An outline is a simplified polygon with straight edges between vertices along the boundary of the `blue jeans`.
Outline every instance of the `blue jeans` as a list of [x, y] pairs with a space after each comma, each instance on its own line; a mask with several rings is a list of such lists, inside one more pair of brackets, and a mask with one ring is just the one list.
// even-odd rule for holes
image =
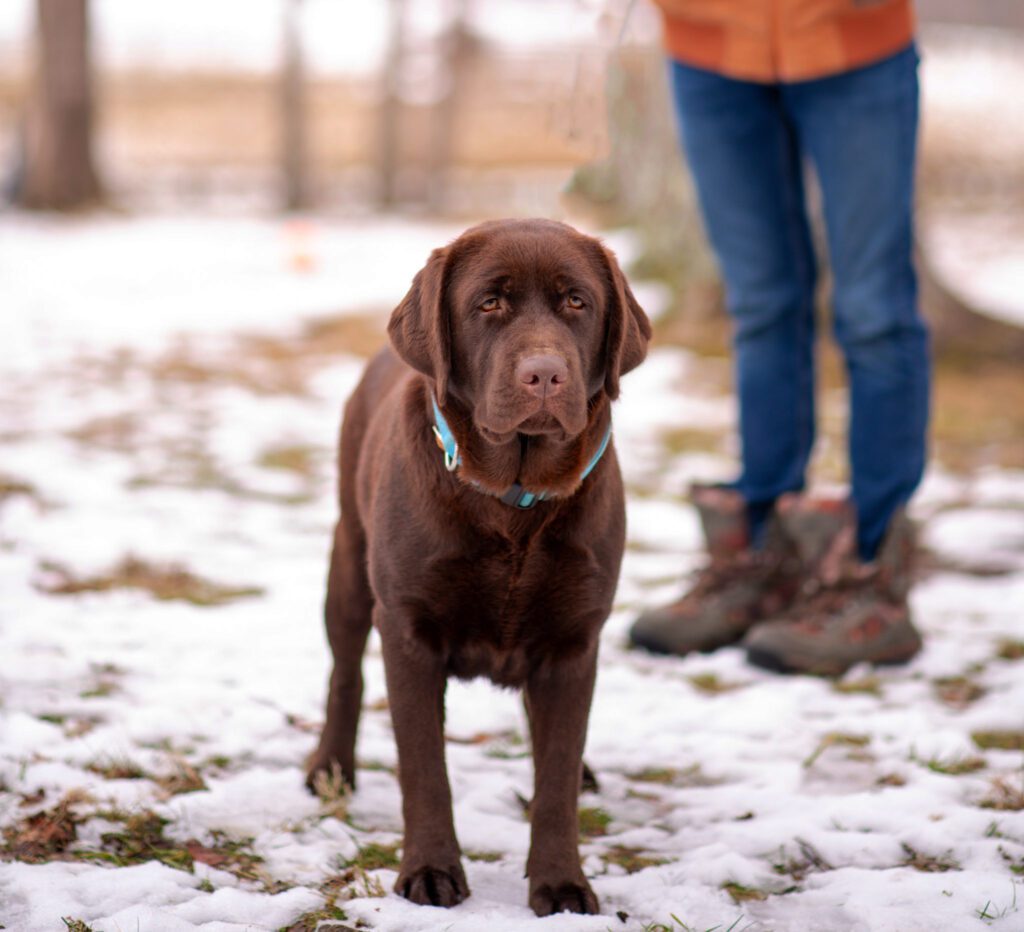
[[913, 494], [925, 466], [930, 370], [927, 330], [917, 310], [917, 287], [912, 261], [913, 183], [918, 112], [917, 53], [913, 46], [876, 64], [822, 79], [774, 85], [740, 81], [672, 61], [670, 74], [682, 142], [696, 186], [706, 229], [722, 270], [733, 333], [742, 447], [742, 474], [736, 485], [750, 506], [755, 529], [780, 493], [802, 490], [814, 438], [814, 299], [816, 267], [808, 222], [802, 169], [806, 160], [815, 168], [822, 194], [833, 287], [834, 332], [845, 359], [850, 387], [849, 456], [860, 556], [867, 560], [874, 557], [893, 512]]

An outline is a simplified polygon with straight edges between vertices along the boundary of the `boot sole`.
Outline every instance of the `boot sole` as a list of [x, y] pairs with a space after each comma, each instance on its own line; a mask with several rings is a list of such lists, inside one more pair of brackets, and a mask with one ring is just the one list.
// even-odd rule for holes
[[629, 636], [629, 648], [638, 648], [660, 656], [674, 656], [683, 657], [694, 653], [709, 654], [721, 648], [738, 645], [746, 634], [746, 630], [731, 640], [718, 642], [713, 645], [697, 646], [689, 647], [682, 650], [667, 647], [657, 642]]
[[883, 656], [870, 659], [866, 661], [855, 661], [847, 664], [839, 663], [830, 664], [824, 661], [809, 667], [801, 666], [790, 663], [778, 655], [755, 647], [747, 648], [747, 660], [753, 665], [774, 672], [785, 674], [799, 673], [822, 676], [841, 676], [858, 662], [867, 662], [874, 666], [899, 666], [908, 662], [921, 650], [921, 644], [916, 642], [890, 651]]

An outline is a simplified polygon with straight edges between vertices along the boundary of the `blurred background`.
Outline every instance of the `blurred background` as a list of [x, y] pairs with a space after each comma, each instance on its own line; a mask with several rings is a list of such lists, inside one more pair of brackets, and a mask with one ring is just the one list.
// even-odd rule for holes
[[[298, 274], [330, 261], [327, 232], [335, 221], [364, 223], [385, 216], [443, 223], [448, 234], [484, 216], [535, 214], [566, 218], [594, 229], [620, 229], [633, 276], [657, 285], [660, 338], [714, 356], [724, 354], [727, 340], [718, 278], [703, 241], [691, 187], [680, 159], [667, 100], [657, 14], [646, 0], [389, 0], [355, 9], [339, 0], [182, 0], [172, 5], [142, 5], [126, 0], [5, 0], [0, 11], [0, 190], [10, 210], [95, 211], [106, 218], [187, 215], [281, 218], [286, 263]], [[1014, 368], [1024, 354], [1024, 10], [1015, 0], [920, 0], [923, 102], [919, 231], [923, 302], [934, 331], [941, 371], [935, 427], [936, 448], [950, 463], [1024, 465], [1024, 390]], [[296, 312], [330, 312], [326, 286], [310, 302], [297, 298]], [[825, 380], [838, 385], [834, 360], [825, 364]]]

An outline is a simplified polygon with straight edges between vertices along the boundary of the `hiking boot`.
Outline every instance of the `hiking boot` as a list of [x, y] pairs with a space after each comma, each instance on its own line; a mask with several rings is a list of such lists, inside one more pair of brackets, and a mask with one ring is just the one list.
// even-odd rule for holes
[[765, 527], [762, 548], [755, 550], [750, 547], [746, 502], [737, 491], [717, 486], [694, 485], [690, 496], [699, 514], [710, 559], [706, 567], [698, 571], [693, 585], [680, 599], [670, 605], [645, 612], [634, 623], [629, 634], [631, 643], [656, 653], [682, 655], [694, 651], [709, 651], [739, 641], [751, 626], [768, 617], [775, 617], [789, 606], [800, 588], [799, 559], [774, 516], [769, 517]]
[[838, 677], [857, 663], [888, 664], [905, 663], [918, 653], [923, 643], [911, 621], [908, 602], [913, 545], [913, 527], [902, 508], [894, 514], [875, 560], [867, 564], [857, 558], [854, 510], [846, 502], [824, 502], [786, 495], [777, 505], [779, 520], [801, 555], [807, 576], [799, 597], [785, 614], [750, 631], [743, 641], [750, 663], [779, 672], [799, 672]]

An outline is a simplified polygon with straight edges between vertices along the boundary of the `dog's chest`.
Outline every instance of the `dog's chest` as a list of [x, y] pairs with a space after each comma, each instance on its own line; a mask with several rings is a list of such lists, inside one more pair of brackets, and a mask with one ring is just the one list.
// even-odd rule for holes
[[526, 554], [501, 550], [445, 561], [431, 572], [435, 603], [441, 610], [423, 626], [426, 634], [444, 654], [451, 674], [465, 679], [483, 675], [502, 685], [521, 685], [537, 664], [585, 649], [606, 614], [611, 595], [607, 590], [607, 580], [588, 550], [562, 551], [555, 555], [540, 549]]

